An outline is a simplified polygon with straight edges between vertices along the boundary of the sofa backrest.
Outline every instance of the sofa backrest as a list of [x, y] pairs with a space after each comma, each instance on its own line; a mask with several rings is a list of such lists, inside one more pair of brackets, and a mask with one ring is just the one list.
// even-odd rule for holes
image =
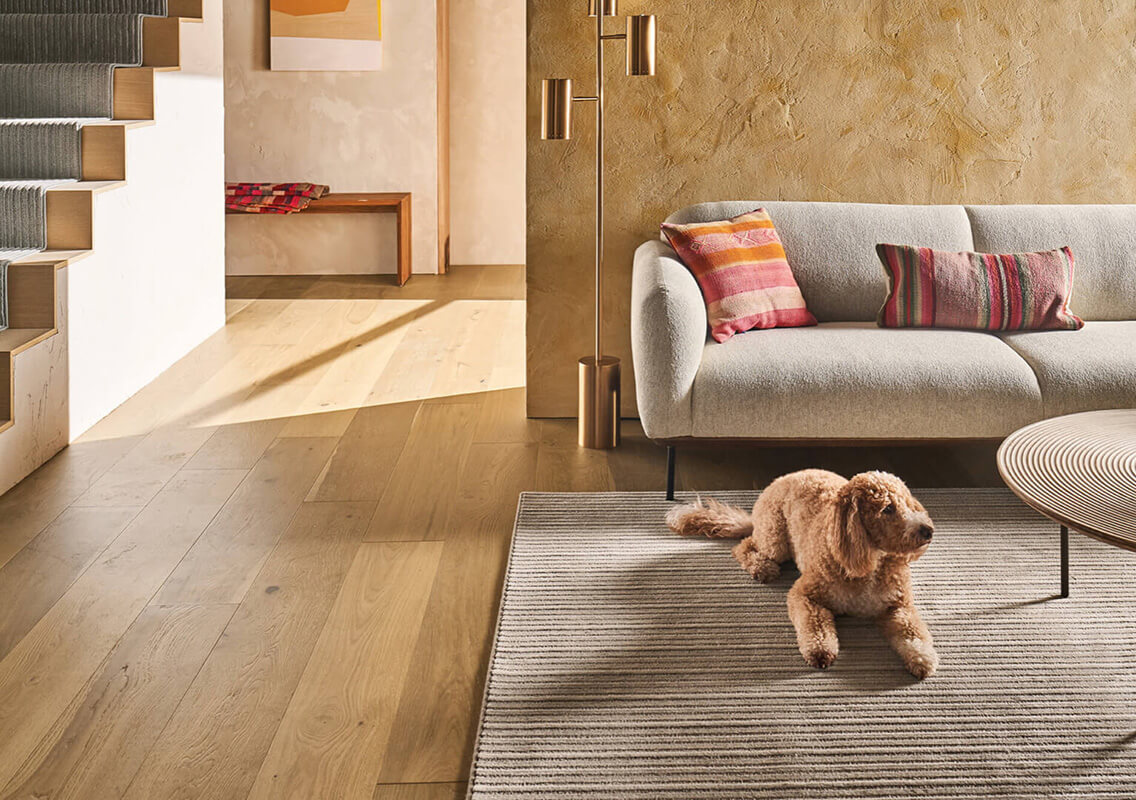
[[822, 322], [874, 321], [887, 294], [887, 281], [875, 250], [876, 243], [916, 244], [942, 250], [959, 251], [974, 249], [967, 212], [962, 206], [918, 206], [787, 201], [743, 201], [700, 204], [677, 211], [666, 221], [680, 224], [727, 219], [760, 207], [768, 211], [783, 242], [788, 260], [810, 311]]
[[967, 206], [976, 251], [1002, 253], [1037, 251], [1069, 246], [1074, 254], [1074, 288], [1070, 303], [1072, 312], [1088, 320], [1136, 320], [1136, 205], [1006, 205], [1002, 206]]

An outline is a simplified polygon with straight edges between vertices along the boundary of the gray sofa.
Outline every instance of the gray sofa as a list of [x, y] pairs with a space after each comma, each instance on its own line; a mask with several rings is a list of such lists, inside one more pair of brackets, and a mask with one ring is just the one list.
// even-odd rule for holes
[[[1093, 409], [1136, 406], [1136, 206], [921, 206], [749, 201], [699, 204], [676, 212], [668, 222], [719, 221], [762, 206], [771, 214], [806, 302], [820, 323], [817, 327], [750, 331], [719, 344], [710, 339], [704, 302], [694, 277], [664, 241], [648, 241], [637, 250], [634, 263], [631, 326], [639, 412], [647, 436], [668, 444], [694, 440], [876, 442], [998, 439], [1040, 418]], [[1071, 246], [1076, 259], [1075, 285], [1070, 308], [1088, 322], [1082, 330], [995, 334], [937, 329], [879, 329], [874, 322], [888, 286], [875, 251], [877, 242], [920, 245], [950, 251], [1019, 252]]]

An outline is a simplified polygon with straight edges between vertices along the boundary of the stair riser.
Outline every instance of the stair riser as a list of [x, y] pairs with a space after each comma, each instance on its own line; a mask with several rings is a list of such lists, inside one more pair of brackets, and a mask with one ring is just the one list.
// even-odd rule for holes
[[114, 70], [113, 105], [110, 115], [115, 119], [146, 120], [154, 120], [154, 68], [144, 67], [137, 68], [125, 67]]
[[9, 311], [9, 328], [56, 328], [56, 269], [54, 265], [25, 265], [13, 264], [8, 267], [7, 288]]
[[93, 193], [86, 191], [49, 191], [46, 200], [46, 219], [47, 249], [56, 250], [88, 250], [93, 248]]
[[81, 129], [82, 165], [82, 179], [89, 181], [117, 181], [126, 179], [126, 128], [121, 125], [88, 125]]

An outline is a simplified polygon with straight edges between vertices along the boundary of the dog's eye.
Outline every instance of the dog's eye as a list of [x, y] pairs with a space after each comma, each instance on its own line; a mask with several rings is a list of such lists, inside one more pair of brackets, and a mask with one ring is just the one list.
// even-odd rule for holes
[[891, 515], [895, 513], [896, 507], [894, 503], [889, 503], [883, 510], [883, 514], [887, 515]]

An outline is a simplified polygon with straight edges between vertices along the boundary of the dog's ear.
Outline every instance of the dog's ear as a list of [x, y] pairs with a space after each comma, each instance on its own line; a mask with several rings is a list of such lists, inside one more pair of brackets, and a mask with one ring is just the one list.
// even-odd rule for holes
[[830, 548], [834, 557], [850, 578], [864, 578], [875, 569], [875, 557], [860, 515], [859, 504], [859, 495], [855, 487], [849, 484], [844, 486], [839, 493], [835, 508], [835, 518], [830, 528]]

